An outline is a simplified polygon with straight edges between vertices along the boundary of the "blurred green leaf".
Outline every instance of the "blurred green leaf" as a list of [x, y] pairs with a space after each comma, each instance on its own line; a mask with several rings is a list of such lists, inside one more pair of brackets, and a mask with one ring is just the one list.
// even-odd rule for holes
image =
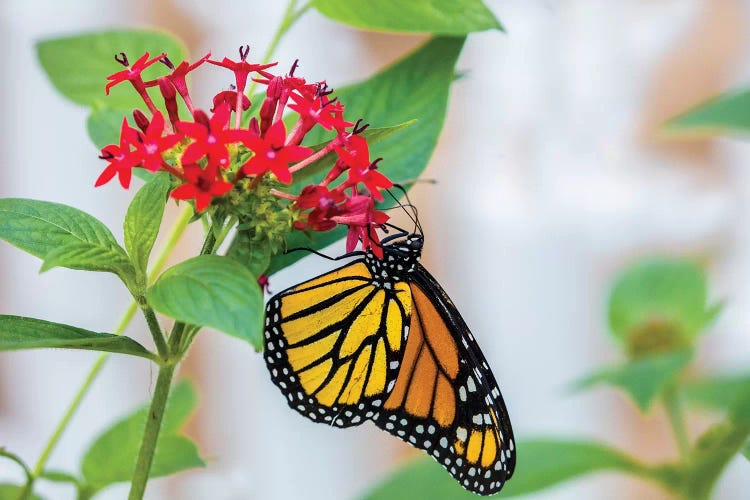
[[750, 461], [750, 443], [746, 443], [742, 450], [742, 454], [746, 459]]
[[[90, 139], [99, 150], [110, 144], [119, 144], [120, 132], [124, 117], [129, 116], [129, 112], [120, 110], [115, 110], [104, 107], [97, 107], [91, 111], [87, 119], [86, 127]], [[133, 169], [136, 172], [140, 169]]]
[[211, 327], [249, 342], [258, 350], [262, 350], [262, 337], [264, 310], [262, 293], [255, 276], [244, 266], [231, 258], [213, 255], [202, 255], [180, 263], [165, 271], [147, 292], [148, 303], [158, 312], [189, 324]]
[[707, 376], [699, 379], [685, 382], [684, 386], [684, 393], [687, 400], [690, 404], [708, 409], [724, 411], [732, 407], [747, 388], [750, 388], [750, 373], [743, 373], [743, 374]]
[[[638, 464], [620, 452], [600, 443], [574, 440], [536, 439], [523, 441], [518, 444], [519, 461], [513, 477], [506, 483], [498, 497], [504, 498], [532, 493], [580, 476], [602, 470], [618, 470], [629, 474], [644, 475], [643, 468]], [[477, 495], [465, 490], [438, 464], [432, 459], [418, 459], [398, 469], [389, 477], [363, 497], [368, 500], [410, 500], [416, 498], [442, 500], [477, 499]]]
[[[148, 406], [144, 404], [142, 408], [120, 420], [101, 434], [86, 452], [82, 462], [82, 474], [89, 485], [95, 492], [111, 484], [131, 480], [134, 470], [144, 428], [148, 413]], [[194, 443], [187, 438], [177, 435], [194, 408], [196, 400], [194, 388], [188, 382], [184, 381], [174, 387], [169, 397], [162, 427], [158, 440], [150, 477], [161, 477], [191, 468], [205, 466]]]
[[744, 427], [750, 430], [750, 385], [747, 385], [740, 390], [737, 397], [730, 407], [729, 418], [735, 425]]
[[[141, 98], [129, 83], [123, 83], [112, 88], [108, 97], [105, 93], [106, 77], [124, 69], [113, 57], [118, 53], [125, 52], [131, 65], [147, 51], [153, 58], [166, 51], [175, 66], [187, 57], [187, 52], [183, 44], [176, 37], [163, 31], [147, 30], [109, 30], [79, 35], [51, 38], [37, 42], [37, 53], [42, 66], [56, 89], [73, 102], [88, 106], [104, 101], [109, 109], [130, 110], [145, 106]], [[158, 63], [144, 71], [144, 81], [166, 74], [168, 70], [162, 65]]]
[[[0, 500], [19, 500], [20, 496], [24, 490], [24, 486], [15, 485], [13, 484], [4, 483], [0, 485]], [[26, 498], [30, 500], [43, 500], [43, 498], [36, 494], [32, 494]]]
[[128, 337], [90, 331], [68, 325], [50, 322], [33, 318], [5, 315], [0, 315], [0, 351], [7, 351], [40, 348], [60, 348], [101, 351], [131, 355], [153, 360], [155, 356], [137, 342]]
[[641, 411], [647, 411], [655, 398], [675, 379], [692, 358], [692, 354], [688, 352], [678, 352], [669, 354], [653, 355], [637, 359], [620, 366], [604, 369], [577, 382], [573, 388], [577, 390], [585, 389], [598, 384], [604, 383], [620, 387], [631, 396]]
[[78, 478], [71, 474], [67, 472], [58, 470], [44, 470], [39, 476], [39, 477], [53, 482], [66, 483], [72, 484], [79, 488], [79, 482]]
[[741, 90], [723, 94], [703, 103], [688, 111], [669, 120], [663, 127], [663, 131], [668, 134], [694, 136], [711, 136], [727, 134], [747, 134], [750, 130], [750, 90]]
[[635, 355], [677, 350], [688, 347], [693, 339], [715, 318], [720, 308], [708, 304], [706, 275], [703, 270], [691, 261], [679, 259], [656, 258], [639, 262], [625, 270], [617, 279], [609, 299], [609, 325], [615, 337], [626, 343], [629, 351]]
[[125, 247], [137, 271], [143, 278], [144, 283], [147, 270], [149, 256], [158, 235], [169, 190], [171, 186], [169, 174], [165, 172], [158, 172], [147, 183], [140, 188], [134, 197], [127, 211], [124, 222], [124, 239]]
[[[403, 183], [417, 178], [424, 169], [435, 147], [444, 123], [450, 87], [455, 75], [454, 66], [463, 46], [465, 38], [440, 37], [432, 39], [406, 57], [363, 82], [338, 89], [335, 94], [346, 106], [346, 117], [353, 121], [360, 116], [372, 126], [380, 128], [402, 124], [414, 119], [419, 120], [407, 129], [408, 133], [402, 133], [386, 138], [371, 147], [371, 158], [384, 157], [378, 169], [396, 183]], [[341, 227], [329, 232], [312, 232], [309, 236], [294, 230], [287, 240], [287, 248], [307, 247], [318, 250], [342, 238], [346, 233], [346, 229]], [[266, 274], [270, 275], [308, 255], [305, 251], [274, 255]], [[331, 136], [315, 128], [306, 137], [306, 144], [320, 144]]]
[[406, 2], [396, 2], [385, 0], [312, 0], [312, 4], [320, 13], [333, 20], [362, 29], [379, 31], [425, 33], [448, 35], [464, 35], [472, 32], [493, 29], [503, 30], [500, 23], [486, 6], [479, 0], [410, 0]]

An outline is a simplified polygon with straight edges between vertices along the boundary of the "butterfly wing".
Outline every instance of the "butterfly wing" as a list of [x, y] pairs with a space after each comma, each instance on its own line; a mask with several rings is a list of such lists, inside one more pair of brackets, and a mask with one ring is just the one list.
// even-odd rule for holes
[[514, 440], [507, 411], [496, 382], [477, 343], [452, 302], [434, 278], [421, 266], [416, 267], [410, 285], [412, 304], [409, 332], [399, 372], [393, 389], [373, 419], [378, 426], [405, 441], [428, 452], [464, 487], [479, 494], [487, 495], [498, 492], [506, 480], [511, 477], [515, 464]]
[[402, 282], [388, 288], [375, 286], [372, 275], [363, 261], [359, 260], [313, 279], [290, 288], [272, 297], [266, 308], [265, 359], [274, 383], [286, 397], [290, 407], [311, 420], [341, 427], [357, 425], [375, 414], [394, 385], [406, 338], [411, 310], [411, 295], [407, 284]]

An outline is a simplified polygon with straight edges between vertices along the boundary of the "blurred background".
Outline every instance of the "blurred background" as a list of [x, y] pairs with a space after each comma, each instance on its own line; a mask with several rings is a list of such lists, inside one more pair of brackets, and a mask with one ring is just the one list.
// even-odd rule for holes
[[[699, 367], [724, 371], [746, 367], [750, 356], [750, 237], [743, 218], [750, 214], [750, 143], [727, 139], [660, 141], [656, 129], [665, 119], [726, 88], [750, 82], [750, 2], [743, 0], [488, 0], [489, 5], [508, 31], [470, 34], [457, 68], [465, 75], [453, 85], [446, 127], [425, 176], [438, 183], [417, 185], [413, 191], [427, 236], [425, 263], [450, 294], [480, 342], [502, 388], [518, 436], [571, 436], [599, 438], [647, 459], [666, 460], [677, 456], [664, 416], [657, 407], [644, 418], [623, 394], [604, 388], [578, 395], [569, 391], [570, 382], [621, 356], [606, 331], [605, 302], [614, 274], [641, 255], [664, 254], [698, 257], [709, 263], [713, 298], [727, 298], [726, 309], [703, 342]], [[194, 57], [212, 51], [215, 57], [234, 56], [239, 45], [249, 43], [259, 58], [282, 15], [283, 2], [170, 0], [3, 0], [0, 5], [0, 196], [42, 199], [73, 205], [102, 219], [120, 238], [122, 217], [132, 195], [115, 183], [92, 189], [102, 165], [84, 130], [86, 111], [57, 96], [35, 59], [34, 42], [42, 37], [117, 26], [160, 26], [183, 37]], [[236, 339], [210, 331], [202, 332], [181, 371], [199, 387], [200, 404], [188, 430], [209, 460], [209, 467], [150, 484], [147, 498], [201, 499], [353, 499], [398, 463], [413, 456], [411, 449], [370, 425], [342, 431], [311, 423], [290, 410], [269, 378], [262, 358]], [[34, 462], [97, 355], [91, 352], [31, 351], [0, 354], [0, 442]], [[55, 269], [39, 276], [40, 261], [2, 243], [0, 247], [0, 313], [33, 316], [109, 332], [129, 298], [114, 276]], [[423, 41], [423, 37], [363, 33], [332, 22], [311, 10], [288, 34], [275, 56], [285, 68], [297, 57], [308, 80], [326, 79], [333, 87], [365, 78]], [[50, 467], [75, 469], [87, 444], [115, 418], [149, 398], [153, 373], [146, 362], [112, 356], [50, 461]], [[599, 474], [533, 496], [540, 499], [668, 498], [659, 488], [612, 474]], [[271, 279], [274, 292], [331, 268], [330, 263], [312, 256]], [[750, 485], [746, 464], [738, 457], [721, 480], [715, 498], [741, 498]], [[194, 100], [203, 104], [228, 83], [222, 71], [199, 71], [193, 80]], [[174, 261], [193, 255], [200, 243], [200, 228], [193, 228]], [[39, 490], [49, 498], [69, 498], [70, 489], [45, 484]], [[0, 481], [21, 478], [14, 464], [0, 460]], [[143, 324], [134, 322], [127, 334], [147, 341]], [[124, 498], [127, 487], [112, 488], [98, 498]], [[691, 430], [703, 430], [710, 420], [699, 417], [689, 422]]]

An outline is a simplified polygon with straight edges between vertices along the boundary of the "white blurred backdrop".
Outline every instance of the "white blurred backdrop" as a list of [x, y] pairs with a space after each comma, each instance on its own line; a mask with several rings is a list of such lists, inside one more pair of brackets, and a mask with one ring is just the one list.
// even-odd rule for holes
[[[643, 418], [623, 396], [605, 388], [574, 396], [566, 389], [571, 381], [619, 356], [607, 335], [604, 306], [613, 274], [637, 257], [659, 252], [708, 258], [715, 297], [728, 298], [726, 310], [705, 341], [701, 363], [706, 370], [742, 368], [750, 359], [750, 240], [744, 218], [750, 214], [750, 144], [729, 140], [664, 143], [655, 136], [655, 125], [687, 106], [734, 84], [750, 83], [749, 2], [741, 0], [489, 0], [489, 4], [508, 30], [470, 35], [458, 66], [466, 75], [453, 86], [446, 128], [425, 176], [439, 181], [413, 189], [427, 235], [425, 263], [449, 292], [478, 338], [499, 380], [518, 436], [598, 437], [648, 459], [665, 460], [677, 456], [659, 410]], [[0, 4], [0, 196], [44, 199], [73, 205], [104, 220], [119, 238], [122, 218], [131, 195], [115, 183], [93, 190], [93, 183], [102, 166], [84, 132], [85, 111], [61, 98], [46, 80], [35, 58], [34, 40], [51, 35], [117, 26], [159, 25], [185, 37], [194, 57], [211, 50], [216, 57], [232, 56], [247, 42], [261, 55], [281, 15], [284, 2], [224, 0], [76, 0], [4, 0]], [[352, 499], [412, 453], [392, 438], [368, 425], [344, 431], [310, 423], [289, 410], [268, 376], [262, 358], [236, 339], [208, 331], [201, 334], [184, 369], [200, 388], [200, 406], [190, 427], [210, 465], [205, 469], [150, 483], [148, 499]], [[31, 351], [0, 354], [0, 442], [33, 463], [94, 360], [94, 352]], [[32, 316], [110, 332], [128, 297], [113, 276], [56, 269], [39, 275], [39, 260], [0, 243], [0, 313]], [[370, 75], [424, 38], [363, 33], [332, 23], [311, 10], [289, 34], [276, 54], [283, 67], [299, 57], [302, 73], [311, 80], [326, 79], [333, 87]], [[50, 460], [49, 467], [75, 470], [89, 441], [110, 422], [149, 398], [154, 374], [147, 363], [112, 356]], [[540, 499], [667, 498], [660, 489], [611, 474], [600, 474], [533, 496]], [[330, 263], [311, 257], [274, 277], [270, 286], [276, 291], [330, 268]], [[750, 486], [746, 463], [737, 460], [719, 485], [716, 498], [738, 499]], [[226, 87], [226, 74], [204, 70], [195, 80], [197, 101], [206, 104], [216, 89]], [[201, 235], [194, 229], [175, 259], [185, 258], [197, 250]], [[74, 497], [70, 489], [43, 484], [39, 491], [51, 499]], [[15, 465], [0, 460], [0, 482], [22, 479]], [[142, 322], [135, 322], [127, 333], [148, 342]], [[127, 487], [113, 488], [97, 498], [125, 498]], [[708, 418], [689, 422], [696, 432], [707, 426]]]

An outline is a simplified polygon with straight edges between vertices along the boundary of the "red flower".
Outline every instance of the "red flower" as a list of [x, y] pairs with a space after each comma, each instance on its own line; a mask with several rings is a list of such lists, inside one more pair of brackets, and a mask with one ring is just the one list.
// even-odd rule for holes
[[104, 147], [100, 158], [109, 161], [108, 165], [95, 182], [95, 187], [98, 187], [108, 182], [117, 174], [119, 181], [123, 188], [128, 189], [132, 176], [132, 168], [136, 166], [140, 163], [140, 157], [131, 150], [131, 145], [136, 139], [137, 131], [129, 126], [125, 117], [121, 127], [120, 142], [119, 146], [114, 144]]
[[336, 144], [335, 149], [340, 159], [349, 169], [349, 174], [345, 185], [355, 187], [360, 183], [364, 184], [368, 190], [376, 200], [383, 201], [383, 197], [379, 190], [392, 187], [393, 183], [384, 175], [376, 170], [378, 159], [374, 162], [370, 162], [369, 148], [365, 138], [357, 135], [352, 135], [348, 140], [348, 150]]
[[163, 136], [165, 122], [161, 113], [157, 112], [153, 117], [145, 132], [137, 134], [137, 139], [134, 143], [137, 152], [140, 156], [142, 163], [142, 167], [154, 173], [159, 170], [163, 162], [162, 153], [174, 147], [183, 137], [179, 134], [175, 134]]
[[164, 53], [148, 61], [149, 53], [147, 52], [131, 66], [128, 66], [128, 60], [124, 53], [120, 53], [120, 58], [115, 57], [116, 60], [128, 68], [124, 70], [107, 76], [107, 80], [110, 80], [105, 89], [107, 96], [111, 88], [116, 85], [125, 81], [129, 81], [140, 91], [139, 86], [145, 89], [141, 75], [142, 71], [167, 55]]
[[[212, 112], [217, 108], [223, 103], [225, 103], [233, 109], [237, 101], [238, 91], [228, 90], [220, 92], [214, 96], [213, 101], [213, 107], [211, 110]], [[250, 107], [251, 103], [248, 97], [243, 94], [241, 97], [242, 101], [242, 111], [246, 110]]]
[[186, 183], [173, 190], [170, 196], [175, 199], [182, 200], [187, 200], [194, 199], [196, 211], [200, 212], [206, 209], [209, 205], [214, 197], [222, 196], [228, 192], [233, 188], [232, 184], [223, 180], [218, 176], [215, 168], [210, 168], [204, 169], [197, 165], [188, 165], [183, 167], [184, 175]]
[[343, 120], [343, 114], [344, 108], [342, 104], [338, 102], [329, 100], [326, 96], [317, 97], [305, 96], [292, 92], [291, 97], [294, 103], [289, 105], [289, 108], [300, 114], [301, 119], [319, 124], [328, 131], [334, 129], [341, 130], [354, 124]]
[[192, 112], [193, 107], [190, 99], [186, 81], [186, 75], [207, 61], [211, 54], [209, 53], [192, 65], [185, 61], [181, 62], [167, 77], [173, 85], [177, 91], [183, 98], [186, 104], [191, 111]]
[[[183, 165], [196, 163], [202, 158], [207, 155], [211, 161], [224, 168], [229, 167], [229, 155], [226, 145], [237, 141], [232, 136], [233, 131], [227, 128], [231, 111], [228, 105], [222, 104], [216, 110], [210, 120], [200, 120], [196, 117], [196, 122], [189, 122], [181, 121], [177, 123], [178, 131], [195, 140], [186, 149], [181, 158]], [[197, 110], [196, 115], [201, 112]]]
[[292, 177], [288, 167], [290, 163], [300, 161], [311, 154], [312, 150], [308, 148], [294, 145], [284, 146], [286, 139], [286, 131], [284, 123], [280, 120], [271, 126], [263, 137], [251, 130], [235, 130], [233, 135], [237, 140], [241, 140], [254, 154], [247, 163], [243, 165], [242, 170], [246, 175], [261, 174], [270, 171], [283, 183], [290, 184]]
[[240, 61], [233, 61], [226, 57], [221, 61], [208, 60], [209, 63], [229, 69], [235, 73], [237, 92], [244, 93], [248, 75], [250, 72], [259, 72], [264, 76], [269, 76], [262, 71], [277, 64], [278, 63], [262, 64], [255, 64], [247, 63], [246, 60], [250, 50], [248, 45], [239, 49], [240, 55]]
[[354, 195], [341, 207], [345, 213], [331, 218], [335, 222], [349, 226], [345, 251], [350, 252], [356, 248], [357, 242], [361, 239], [363, 251], [371, 250], [379, 258], [384, 257], [377, 230], [389, 220], [389, 216], [374, 208], [374, 202], [371, 197], [362, 195]]
[[338, 223], [331, 218], [343, 213], [342, 209], [337, 205], [347, 199], [346, 195], [340, 190], [335, 190], [331, 191], [326, 187], [318, 185], [305, 186], [295, 202], [296, 206], [301, 209], [314, 209], [308, 214], [305, 222], [299, 221], [295, 222], [295, 229], [302, 230], [327, 231], [333, 229]]

